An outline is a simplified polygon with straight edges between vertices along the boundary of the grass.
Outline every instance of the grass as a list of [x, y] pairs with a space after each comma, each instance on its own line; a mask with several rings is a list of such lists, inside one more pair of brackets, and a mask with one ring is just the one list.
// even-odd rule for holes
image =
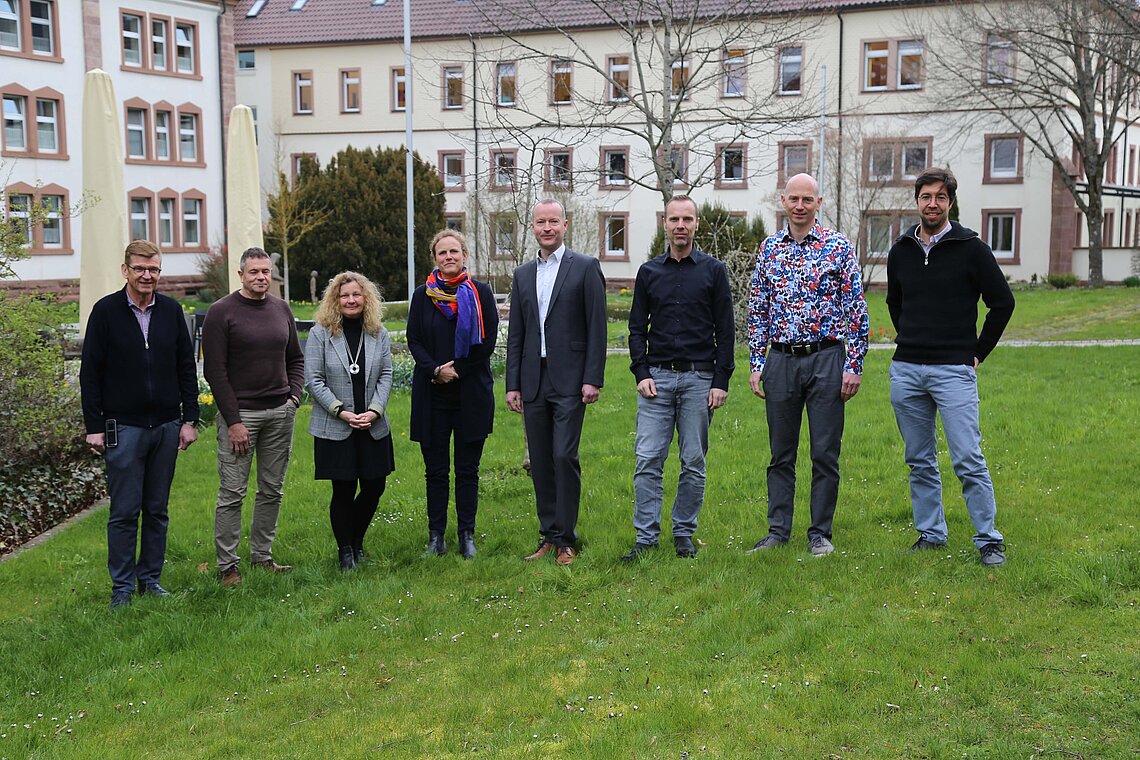
[[[624, 356], [611, 357], [601, 401], [588, 412], [583, 441], [583, 555], [571, 569], [520, 561], [537, 539], [531, 484], [520, 468], [521, 423], [501, 405], [484, 457], [477, 560], [419, 557], [426, 535], [420, 453], [407, 439], [408, 397], [400, 394], [390, 404], [398, 465], [367, 541], [371, 559], [361, 573], [340, 575], [327, 519], [328, 484], [312, 482], [311, 440], [300, 417], [275, 556], [297, 567], [289, 577], [249, 571], [241, 588], [223, 591], [213, 576], [214, 443], [208, 434], [180, 460], [175, 483], [165, 585], [179, 593], [169, 600], [142, 599], [118, 615], [106, 610], [105, 507], [40, 546], [0, 565], [0, 757], [64, 758], [139, 757], [544, 757], [805, 757], [882, 758], [1135, 757], [1140, 750], [1140, 547], [1137, 543], [1135, 421], [1140, 418], [1140, 346], [1081, 349], [999, 349], [981, 369], [983, 430], [1010, 561], [994, 572], [980, 567], [957, 484], [943, 455], [951, 546], [944, 552], [909, 555], [913, 539], [901, 445], [887, 399], [887, 353], [871, 352], [863, 388], [849, 406], [834, 556], [815, 560], [805, 550], [807, 474], [802, 467], [793, 543], [760, 557], [742, 553], [766, 532], [764, 482], [767, 448], [762, 403], [746, 391], [747, 372], [737, 369], [727, 407], [713, 419], [707, 499], [698, 535], [704, 545], [696, 560], [677, 560], [667, 548], [634, 567], [617, 560], [632, 541], [632, 451], [635, 399]], [[676, 483], [675, 457], [665, 481]]]

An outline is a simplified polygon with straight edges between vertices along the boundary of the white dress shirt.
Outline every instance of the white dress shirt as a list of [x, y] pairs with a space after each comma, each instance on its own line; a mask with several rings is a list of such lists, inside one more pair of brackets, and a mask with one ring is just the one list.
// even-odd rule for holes
[[561, 245], [544, 260], [540, 254], [537, 258], [536, 286], [538, 301], [541, 355], [544, 359], [547, 355], [545, 331], [545, 321], [547, 316], [554, 284], [556, 280], [561, 260], [565, 251], [565, 245]]

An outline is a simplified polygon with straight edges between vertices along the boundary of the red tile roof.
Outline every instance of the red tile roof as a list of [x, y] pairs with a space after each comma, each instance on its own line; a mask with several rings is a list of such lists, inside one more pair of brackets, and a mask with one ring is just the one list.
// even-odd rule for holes
[[[684, 15], [687, 7], [700, 8], [701, 14], [716, 15], [727, 13], [733, 15], [785, 13], [802, 10], [817, 13], [831, 13], [841, 10], [913, 4], [898, 0], [772, 0], [611, 0], [411, 0], [412, 32], [414, 38], [444, 38], [501, 34], [505, 30], [523, 32], [554, 28], [583, 28], [615, 26], [615, 20], [633, 20], [628, 14], [640, 8], [647, 17], [657, 2], [670, 3], [676, 18]], [[242, 46], [341, 43], [400, 40], [403, 36], [403, 0], [386, 0], [383, 5], [373, 5], [372, 0], [308, 0], [300, 10], [292, 11], [293, 0], [269, 0], [254, 19], [245, 16], [256, 0], [239, 0], [231, 11], [235, 16], [235, 45]]]

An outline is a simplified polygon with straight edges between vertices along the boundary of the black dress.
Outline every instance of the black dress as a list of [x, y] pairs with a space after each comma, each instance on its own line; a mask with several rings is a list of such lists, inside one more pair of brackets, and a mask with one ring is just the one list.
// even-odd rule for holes
[[[393, 445], [390, 434], [378, 440], [374, 438], [368, 430], [354, 430], [344, 441], [314, 437], [314, 452], [315, 480], [369, 480], [382, 479], [395, 470]], [[344, 318], [342, 322], [346, 342], [352, 355], [362, 368], [365, 364], [361, 319]], [[367, 405], [364, 384], [364, 372], [352, 376], [354, 409], [364, 410]], [[345, 371], [338, 363], [335, 369], [327, 368], [331, 371]], [[356, 353], [358, 348], [360, 352], [358, 358]]]

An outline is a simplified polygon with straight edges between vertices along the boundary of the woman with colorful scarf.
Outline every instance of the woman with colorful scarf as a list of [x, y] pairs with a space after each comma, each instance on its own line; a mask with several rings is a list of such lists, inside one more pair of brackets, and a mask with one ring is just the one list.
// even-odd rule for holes
[[474, 535], [478, 498], [478, 471], [485, 439], [493, 431], [494, 395], [490, 362], [497, 336], [498, 316], [494, 295], [489, 285], [470, 279], [465, 265], [469, 253], [463, 234], [446, 228], [435, 235], [431, 244], [435, 269], [411, 297], [406, 333], [408, 346], [415, 360], [412, 387], [410, 440], [419, 441], [424, 461], [429, 535], [426, 555], [443, 555], [447, 550], [445, 539], [448, 512], [451, 447], [453, 436], [458, 550], [466, 560], [476, 554]]

